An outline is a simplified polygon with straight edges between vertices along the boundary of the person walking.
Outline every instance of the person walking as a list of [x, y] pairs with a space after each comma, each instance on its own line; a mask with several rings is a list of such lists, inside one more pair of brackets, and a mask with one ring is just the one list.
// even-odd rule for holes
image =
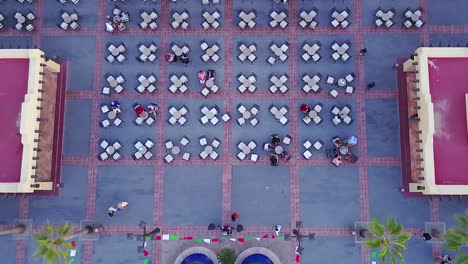
[[368, 84], [367, 87], [369, 89], [374, 88], [376, 86], [375, 82], [372, 82]]
[[367, 50], [368, 49], [364, 48], [360, 50], [360, 55], [362, 56], [366, 55], [367, 51]]
[[112, 207], [109, 207], [108, 211], [108, 215], [111, 217], [113, 217], [115, 214], [117, 210], [115, 207], [111, 206]]
[[239, 217], [239, 216], [235, 211], [231, 216], [232, 221], [235, 222]]

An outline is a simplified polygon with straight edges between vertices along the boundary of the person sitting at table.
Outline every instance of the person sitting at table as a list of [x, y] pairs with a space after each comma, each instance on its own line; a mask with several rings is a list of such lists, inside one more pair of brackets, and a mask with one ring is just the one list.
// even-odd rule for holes
[[184, 53], [180, 56], [180, 61], [185, 64], [187, 64], [191, 61], [190, 60], [188, 56], [188, 54]]
[[111, 103], [110, 104], [112, 109], [120, 108], [121, 106], [119, 102], [117, 101], [111, 101]]
[[343, 142], [345, 144], [349, 147], [353, 146], [357, 144], [357, 138], [354, 136], [352, 136], [350, 137]]
[[165, 58], [167, 62], [176, 62], [178, 59], [178, 55], [177, 57], [174, 53], [170, 52], [168, 53], [166, 53]]
[[202, 87], [205, 87], [205, 82], [207, 79], [206, 72], [202, 71], [199, 71], [197, 75], [198, 78]]
[[302, 104], [300, 107], [300, 111], [305, 114], [308, 114], [311, 110], [306, 104]]
[[266, 149], [265, 150], [269, 152], [273, 152], [274, 150], [274, 146], [270, 143], [266, 143]]
[[333, 141], [335, 148], [340, 148], [342, 144], [340, 139], [338, 138], [337, 138], [334, 140]]
[[341, 165], [342, 163], [341, 156], [339, 155], [335, 155], [335, 157], [332, 161], [333, 164], [337, 167]]
[[214, 79], [216, 75], [215, 70], [209, 69], [208, 69], [206, 73], [206, 78], [207, 80], [212, 79]]
[[271, 143], [274, 145], [272, 146], [276, 146], [279, 145], [281, 140], [280, 139], [278, 135], [272, 135], [271, 138]]
[[272, 153], [270, 156], [271, 167], [272, 166], [278, 166], [279, 162], [279, 158], [277, 154]]
[[151, 114], [152, 113], [156, 119], [156, 115], [159, 108], [157, 104], [153, 103], [152, 103], [146, 108], [148, 108], [148, 112]]
[[146, 111], [142, 106], [138, 104], [138, 105], [135, 106], [134, 109], [137, 115], [142, 118], [146, 118], [148, 117], [148, 113]]
[[286, 162], [289, 161], [291, 159], [291, 155], [286, 151], [282, 151], [284, 152], [279, 156]]

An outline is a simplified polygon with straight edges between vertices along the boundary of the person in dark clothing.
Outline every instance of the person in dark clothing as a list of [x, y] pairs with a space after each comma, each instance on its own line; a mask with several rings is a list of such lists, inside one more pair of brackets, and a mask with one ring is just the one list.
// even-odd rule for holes
[[277, 154], [271, 154], [270, 159], [271, 165], [274, 166], [278, 166], [279, 162], [279, 159]]
[[280, 139], [277, 135], [273, 135], [271, 138], [271, 143], [272, 141], [273, 146], [275, 146], [279, 144], [281, 140]]
[[369, 89], [370, 89], [376, 86], [375, 82], [372, 82], [368, 84], [367, 87]]
[[231, 217], [232, 221], [235, 222], [239, 217], [239, 216], [236, 212], [232, 214]]
[[207, 79], [211, 79], [215, 78], [216, 74], [215, 70], [209, 69], [208, 69], [206, 73], [206, 77]]
[[432, 236], [428, 233], [423, 233], [423, 236], [422, 234], [424, 241], [428, 241], [431, 240]]
[[185, 64], [187, 64], [191, 61], [190, 60], [188, 56], [189, 55], [185, 53], [180, 56], [180, 61]]
[[360, 55], [363, 56], [367, 53], [367, 49], [365, 48], [364, 48], [360, 50]]

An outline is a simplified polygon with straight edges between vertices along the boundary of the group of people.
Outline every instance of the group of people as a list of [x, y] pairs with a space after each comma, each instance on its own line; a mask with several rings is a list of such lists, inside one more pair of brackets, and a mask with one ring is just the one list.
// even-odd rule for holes
[[121, 12], [117, 15], [115, 15], [111, 20], [111, 16], [107, 16], [108, 21], [107, 21], [105, 25], [107, 33], [108, 32], [112, 32], [117, 28], [121, 31], [125, 29], [126, 28], [125, 23], [129, 21], [129, 14], [126, 12]]
[[111, 217], [113, 217], [114, 216], [116, 212], [123, 210], [128, 204], [128, 202], [124, 201], [122, 201], [118, 203], [116, 207], [113, 206], [109, 207], [108, 211], [108, 215]]
[[154, 103], [150, 103], [147, 107], [147, 109], [146, 109], [142, 106], [139, 104], [137, 104], [134, 106], [134, 110], [138, 117], [145, 119], [147, 119], [152, 114], [153, 114], [155, 119], [156, 117], [157, 112], [159, 109], [158, 105]]
[[190, 61], [188, 54], [184, 53], [183, 53], [179, 56], [172, 52], [167, 52], [165, 56], [166, 61], [172, 63], [179, 61], [185, 65], [189, 63]]
[[357, 144], [357, 138], [354, 136], [352, 136], [347, 139], [343, 141], [342, 141], [338, 138], [333, 139], [334, 148], [332, 149], [327, 150], [327, 156], [332, 159], [332, 163], [337, 167], [341, 165], [343, 161], [343, 159], [354, 163], [357, 161], [357, 157], [351, 153], [350, 148], [351, 150], [351, 147]]
[[206, 70], [208, 71], [199, 71], [197, 75], [198, 79], [199, 79], [200, 83], [204, 89], [206, 86], [206, 81], [212, 79], [210, 80], [214, 80], [216, 74], [215, 70], [211, 69]]
[[276, 151], [276, 147], [281, 146], [281, 140], [278, 135], [272, 135], [271, 138], [271, 142], [267, 144], [266, 151], [270, 152], [270, 160], [271, 166], [278, 166], [279, 164], [279, 160], [281, 159], [285, 161], [286, 162], [290, 160], [291, 156], [287, 151], [283, 149], [281, 153], [279, 155]]

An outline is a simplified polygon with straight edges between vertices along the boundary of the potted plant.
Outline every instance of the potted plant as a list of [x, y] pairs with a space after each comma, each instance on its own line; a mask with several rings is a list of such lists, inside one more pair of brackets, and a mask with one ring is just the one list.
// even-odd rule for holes
[[368, 238], [363, 241], [364, 245], [368, 248], [374, 250], [380, 249], [379, 257], [380, 256], [379, 264], [384, 263], [388, 259], [390, 259], [391, 263], [395, 264], [397, 258], [404, 262], [402, 250], [407, 250], [406, 242], [413, 236], [408, 232], [404, 231], [402, 225], [398, 223], [392, 218], [388, 218], [385, 225], [373, 218], [372, 218], [369, 225], [369, 228], [372, 235]]

